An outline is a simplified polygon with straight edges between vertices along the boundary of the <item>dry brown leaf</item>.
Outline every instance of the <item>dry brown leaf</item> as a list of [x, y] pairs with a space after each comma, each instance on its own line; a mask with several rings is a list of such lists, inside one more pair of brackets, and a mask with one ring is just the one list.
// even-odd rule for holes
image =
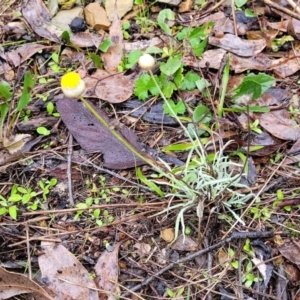
[[[63, 121], [82, 148], [89, 152], [101, 152], [104, 157], [104, 167], [112, 169], [125, 169], [134, 167], [139, 165], [146, 164], [142, 160], [138, 158], [130, 151], [118, 140], [114, 137], [110, 131], [100, 123], [92, 113], [80, 102], [74, 99], [63, 98], [57, 102], [57, 109], [59, 112]], [[139, 147], [136, 135], [130, 129], [125, 126], [121, 126], [118, 132], [139, 151]], [[109, 123], [111, 122], [104, 111], [94, 107], [101, 116]]]
[[31, 140], [32, 136], [28, 134], [17, 134], [8, 139], [9, 138], [4, 137], [3, 140], [3, 145], [6, 150], [11, 154], [13, 154], [19, 151], [24, 147], [27, 142]]
[[131, 52], [135, 50], [144, 50], [151, 46], [154, 46], [159, 47], [163, 45], [163, 40], [158, 37], [153, 37], [152, 39], [148, 40], [144, 40], [132, 42], [125, 42], [124, 45], [124, 51], [128, 53], [129, 52]]
[[226, 34], [220, 38], [211, 36], [209, 38], [209, 44], [212, 45], [217, 46], [230, 52], [240, 56], [245, 57], [253, 56], [259, 53], [266, 47], [266, 43], [265, 39], [253, 40], [246, 40], [238, 37], [232, 34]]
[[134, 253], [138, 255], [139, 255], [140, 259], [142, 257], [148, 256], [150, 254], [151, 250], [151, 245], [148, 244], [143, 242], [139, 242], [135, 244], [134, 243], [133, 248], [138, 250]]
[[84, 96], [91, 97], [96, 97], [102, 100], [107, 101], [111, 103], [120, 103], [125, 101], [131, 97], [134, 88], [133, 81], [130, 76], [126, 76], [122, 73], [110, 75], [105, 71], [98, 69], [95, 73], [90, 76], [87, 76], [83, 79], [86, 85], [86, 91]]
[[284, 109], [280, 110], [272, 111], [271, 112], [260, 114], [253, 114], [255, 119], [259, 119], [259, 123], [262, 127], [273, 135], [283, 140], [290, 140], [297, 141], [300, 137], [300, 129], [295, 121], [291, 119], [289, 113]]
[[109, 31], [109, 35], [110, 37], [112, 42], [112, 46], [108, 49], [108, 51], [102, 54], [102, 59], [104, 64], [104, 68], [110, 73], [114, 73], [117, 72], [118, 67], [122, 60], [124, 46], [123, 41], [122, 24], [117, 12], [116, 8], [115, 7], [114, 14], [114, 18], [111, 26]]
[[39, 44], [28, 44], [21, 46], [14, 50], [6, 53], [6, 57], [8, 61], [14, 65], [16, 67], [28, 59], [39, 51], [45, 49], [54, 48], [58, 48], [55, 46], [47, 46]]
[[35, 293], [41, 295], [45, 299], [54, 300], [43, 288], [33, 281], [29, 279], [29, 278], [22, 274], [17, 273], [9, 272], [0, 267], [0, 299], [7, 299], [18, 295], [31, 293]]
[[71, 252], [68, 251], [64, 246], [49, 242], [41, 242], [41, 247], [44, 254], [40, 255], [38, 258], [39, 265], [41, 270], [43, 280], [49, 289], [55, 293], [56, 295], [55, 299], [78, 299], [99, 300], [96, 289], [96, 285], [90, 277], [88, 272]]
[[104, 293], [99, 297], [102, 299], [115, 300], [120, 294], [120, 289], [118, 283], [118, 277], [119, 271], [118, 258], [119, 248], [122, 243], [117, 243], [119, 244], [114, 245], [114, 249], [110, 252], [106, 250], [100, 256], [94, 269], [96, 273], [97, 277], [95, 280], [95, 282], [98, 288], [106, 292], [104, 295]]
[[184, 251], [196, 251], [198, 248], [198, 244], [190, 237], [186, 235], [185, 236], [181, 234], [177, 239], [174, 244], [173, 243], [171, 247], [173, 250]]
[[92, 32], [81, 32], [70, 36], [70, 40], [72, 43], [78, 47], [82, 48], [95, 46], [98, 49], [103, 39], [99, 34]]
[[132, 9], [133, 4], [133, 0], [106, 0], [105, 3], [105, 9], [109, 20], [113, 21], [114, 20], [115, 12], [115, 4], [116, 2], [118, 16], [120, 19], [128, 12]]
[[278, 249], [281, 254], [288, 260], [292, 263], [298, 266], [299, 269], [300, 265], [300, 247], [299, 243], [294, 241], [294, 242], [283, 247], [279, 247]]
[[60, 43], [60, 36], [62, 32], [55, 26], [51, 24], [49, 11], [42, 0], [28, 0], [22, 11], [23, 16], [35, 32], [37, 34], [41, 37], [43, 37], [48, 40], [58, 43]]

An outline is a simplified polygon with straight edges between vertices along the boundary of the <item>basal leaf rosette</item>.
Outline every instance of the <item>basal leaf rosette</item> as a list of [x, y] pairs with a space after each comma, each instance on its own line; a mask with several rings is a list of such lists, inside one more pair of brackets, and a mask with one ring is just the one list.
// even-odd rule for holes
[[61, 81], [61, 88], [65, 96], [69, 98], [80, 98], [82, 95], [85, 89], [85, 84], [78, 73], [76, 72], [69, 72], [62, 76]]

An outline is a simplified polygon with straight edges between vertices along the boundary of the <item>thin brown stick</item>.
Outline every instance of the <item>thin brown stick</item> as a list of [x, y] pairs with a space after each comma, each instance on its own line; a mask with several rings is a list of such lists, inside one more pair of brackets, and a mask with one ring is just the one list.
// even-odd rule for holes
[[69, 201], [70, 205], [74, 206], [73, 190], [72, 177], [72, 162], [73, 144], [73, 137], [71, 133], [70, 132], [69, 138], [67, 156], [67, 173], [68, 183], [69, 197]]
[[266, 4], [286, 14], [298, 20], [300, 20], [300, 16], [299, 14], [288, 9], [283, 7], [278, 4], [273, 2], [274, 1], [268, 0], [263, 0], [265, 4]]

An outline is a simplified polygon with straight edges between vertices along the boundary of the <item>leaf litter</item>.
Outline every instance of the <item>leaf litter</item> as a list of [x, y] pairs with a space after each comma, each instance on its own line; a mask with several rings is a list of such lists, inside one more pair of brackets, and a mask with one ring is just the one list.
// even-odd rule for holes
[[[66, 67], [61, 64], [55, 67], [65, 70], [77, 62], [76, 68], [82, 75], [87, 87], [84, 96], [93, 101], [100, 99], [108, 103], [103, 106], [116, 115], [120, 114], [118, 108], [133, 108], [136, 112], [126, 112], [122, 119], [127, 125], [108, 117], [106, 112], [94, 105], [100, 114], [139, 151], [144, 152], [135, 132], [127, 127], [135, 123], [135, 130], [142, 132], [142, 138], [157, 147], [158, 151], [174, 142], [178, 150], [191, 147], [178, 127], [178, 122], [172, 122], [172, 117], [163, 113], [161, 102], [139, 109], [133, 102], [134, 82], [141, 74], [134, 65], [128, 70], [119, 71], [126, 53], [154, 46], [161, 48], [162, 58], [173, 55], [167, 47], [170, 37], [177, 29], [169, 30], [175, 24], [197, 27], [208, 22], [215, 22], [203, 53], [194, 55], [183, 41], [184, 50], [180, 59], [175, 59], [180, 69], [181, 62], [205, 76], [214, 84], [219, 84], [225, 57], [229, 56], [231, 89], [227, 89], [226, 112], [222, 119], [215, 116], [214, 121], [223, 125], [215, 131], [224, 139], [233, 139], [237, 145], [233, 148], [228, 148], [227, 153], [243, 161], [250, 177], [248, 185], [255, 190], [272, 178], [277, 185], [261, 195], [246, 209], [245, 218], [250, 224], [248, 228], [235, 226], [242, 233], [251, 229], [258, 237], [250, 238], [258, 243], [260, 233], [275, 228], [281, 231], [283, 225], [294, 233], [298, 231], [293, 219], [299, 207], [281, 203], [284, 197], [297, 201], [297, 170], [299, 143], [298, 113], [299, 107], [297, 101], [291, 102], [291, 95], [298, 94], [297, 77], [292, 75], [299, 71], [298, 46], [294, 39], [299, 39], [299, 22], [288, 14], [266, 7], [253, 7], [254, 11], [262, 9], [272, 15], [271, 22], [267, 14], [249, 17], [242, 11], [237, 11], [234, 19], [225, 4], [219, 12], [206, 14], [192, 9], [192, 1], [182, 2], [177, 15], [177, 6], [169, 6], [176, 14], [177, 20], [159, 19], [155, 14], [163, 9], [158, 2], [144, 15], [133, 14], [137, 19], [128, 19], [132, 28], [128, 32], [132, 40], [124, 40], [126, 28], [120, 19], [134, 7], [131, 0], [119, 4], [116, 10], [114, 1], [105, 1], [106, 11], [112, 23], [108, 33], [89, 29], [85, 32], [69, 33], [70, 40], [62, 38], [63, 30], [55, 26], [51, 19], [55, 13], [50, 14], [43, 1], [30, 0], [18, 7], [27, 23], [33, 39], [40, 37], [46, 39], [47, 44], [35, 43], [1, 49], [0, 73], [5, 74], [9, 70], [17, 70], [11, 75], [17, 84], [20, 70], [28, 63], [36, 71], [32, 63], [40, 53], [52, 53], [61, 47], [79, 52], [92, 50], [77, 48], [96, 47], [96, 55], [101, 56], [105, 71], [91, 63], [91, 57], [80, 59], [74, 55], [66, 55]], [[70, 252], [60, 244], [29, 242], [45, 251], [38, 258], [44, 284], [51, 290], [50, 296], [37, 284], [22, 275], [1, 270], [1, 278], [22, 282], [21, 287], [5, 289], [3, 298], [24, 293], [36, 292], [48, 299], [55, 294], [54, 299], [114, 299], [129, 289], [136, 288], [129, 281], [151, 279], [148, 275], [162, 270], [158, 264], [164, 256], [164, 264], [195, 252], [200, 248], [215, 244], [224, 237], [232, 220], [220, 210], [216, 218], [212, 209], [208, 214], [209, 203], [205, 208], [200, 231], [205, 229], [206, 241], [196, 242], [195, 215], [191, 208], [187, 209], [193, 236], [180, 236], [170, 248], [171, 238], [160, 238], [157, 232], [164, 232], [163, 227], [172, 230], [175, 216], [171, 212], [166, 219], [143, 218], [143, 213], [151, 210], [150, 206], [143, 211], [140, 220], [131, 220], [132, 216], [139, 213], [138, 209], [120, 209], [119, 202], [129, 204], [138, 202], [148, 205], [157, 200], [154, 196], [128, 192], [112, 189], [102, 176], [100, 189], [94, 175], [89, 177], [93, 170], [82, 170], [82, 178], [78, 175], [74, 184], [77, 199], [84, 198], [86, 207], [80, 220], [73, 220], [66, 208], [66, 201], [51, 192], [46, 202], [39, 201], [45, 213], [48, 207], [63, 208], [53, 219], [47, 230], [54, 227], [68, 238], [72, 221], [81, 232], [87, 230], [87, 235], [78, 234], [79, 243]], [[45, 187], [45, 183], [29, 178], [29, 170], [42, 170], [33, 174], [31, 178], [38, 178], [43, 174], [42, 167], [24, 168], [25, 157], [36, 151], [33, 157], [34, 164], [40, 163], [38, 156], [42, 157], [41, 167], [56, 164], [55, 152], [60, 151], [60, 159], [68, 159], [62, 148], [48, 148], [62, 145], [63, 133], [54, 138], [57, 133], [56, 124], [49, 137], [40, 137], [27, 141], [36, 135], [33, 128], [27, 127], [23, 137], [16, 132], [9, 137], [19, 137], [20, 148], [9, 149], [7, 137], [1, 137], [2, 152], [5, 147], [10, 153], [1, 152], [0, 164], [4, 165], [1, 171], [8, 170], [12, 176], [1, 175], [1, 213], [6, 205], [12, 205], [7, 199], [22, 199], [23, 206], [20, 212], [32, 205], [24, 189], [14, 171], [26, 177], [26, 182], [36, 181], [36, 186]], [[57, 101], [54, 97], [54, 102], [64, 124], [81, 148], [89, 153], [94, 152], [103, 154], [102, 166], [118, 170], [125, 176], [135, 177], [129, 169], [144, 164], [112, 136], [109, 130], [100, 124], [78, 100], [63, 98]], [[237, 273], [240, 282], [271, 298], [277, 290], [288, 299], [292, 299], [288, 291], [273, 279], [277, 276], [264, 261], [270, 257], [263, 257], [258, 252], [248, 255], [251, 250], [248, 242], [241, 238], [244, 243], [243, 254], [241, 258], [243, 274]], [[200, 273], [192, 259], [185, 262], [187, 269], [183, 270], [174, 264], [172, 272], [153, 277], [151, 287], [143, 286], [144, 294], [159, 297], [179, 297], [181, 292], [187, 295], [188, 291], [177, 288], [185, 284], [199, 297], [206, 297], [205, 286], [199, 288], [198, 283], [190, 284]], [[250, 69], [257, 77], [261, 71], [276, 76], [277, 87], [265, 91], [261, 81], [252, 80], [254, 101], [247, 101], [247, 109], [243, 108], [244, 103], [235, 103], [232, 92], [247, 76], [237, 77], [237, 73], [243, 73]], [[259, 243], [263, 249], [266, 243], [271, 246], [274, 253], [278, 250], [285, 258], [285, 263], [279, 262], [281, 275], [289, 281], [289, 289], [296, 293], [292, 283], [300, 279], [296, 275], [299, 266], [295, 258], [297, 243], [279, 247], [275, 237]], [[93, 207], [103, 200], [114, 202], [114, 212], [119, 215], [118, 226], [89, 228], [88, 213], [93, 223], [99, 215], [107, 218], [113, 211]], [[1, 214], [0, 239], [7, 248], [10, 241], [17, 240], [16, 236], [7, 234], [7, 228], [22, 237], [22, 232], [11, 226], [12, 220], [8, 215]], [[228, 295], [256, 296], [248, 288], [233, 285], [219, 287], [212, 285], [210, 291]], [[296, 182], [289, 182], [291, 189], [282, 183], [281, 178], [291, 178], [275, 172], [274, 165], [286, 154], [280, 165], [291, 166]], [[216, 103], [208, 101], [198, 92], [184, 99], [189, 112], [200, 103], [211, 108]], [[19, 40], [26, 32], [21, 24], [9, 23], [9, 27], [4, 27], [5, 37], [14, 36]], [[224, 245], [224, 252], [231, 272], [236, 264], [234, 260], [239, 254]], [[155, 35], [151, 33], [135, 34], [142, 28], [147, 31], [152, 27], [142, 23], [151, 19], [158, 21], [160, 29], [156, 29]], [[151, 173], [147, 165], [142, 168], [151, 179], [152, 184], [158, 184], [166, 180]], [[106, 38], [113, 43], [106, 52], [100, 52], [99, 47]], [[96, 259], [96, 284], [92, 281], [88, 272]], [[170, 66], [156, 66], [167, 73], [168, 80], [172, 81], [173, 73]], [[59, 76], [48, 68], [44, 74], [57, 81]], [[88, 264], [87, 269], [71, 252], [81, 255]], [[175, 108], [176, 97], [181, 97], [184, 93], [175, 89], [172, 100]], [[220, 282], [235, 281], [228, 272], [226, 277], [217, 278]], [[36, 90], [29, 88], [35, 102], [39, 103]], [[282, 35], [287, 35], [288, 47], [284, 50]], [[121, 186], [120, 180], [113, 176], [114, 188]], [[19, 119], [25, 117], [19, 112], [16, 129], [24, 121]], [[166, 206], [179, 199], [171, 199], [161, 206], [161, 211]], [[20, 87], [16, 85], [14, 97], [21, 95]], [[188, 123], [190, 116], [183, 111], [183, 121]], [[161, 253], [154, 253], [153, 242], [161, 249]], [[12, 189], [8, 183], [12, 177], [16, 182]], [[257, 19], [265, 26], [262, 34]], [[249, 269], [250, 261], [256, 266], [255, 271]], [[207, 138], [209, 130], [201, 123], [207, 134], [200, 138]], [[29, 231], [33, 238], [36, 229], [32, 227]], [[0, 103], [1, 109], [6, 105], [1, 96]], [[185, 153], [179, 154], [181, 159], [187, 160]], [[41, 222], [38, 230], [44, 234], [43, 227]], [[42, 111], [38, 110], [32, 117], [37, 117]], [[259, 275], [263, 278], [265, 286], [261, 285]], [[264, 94], [257, 98], [255, 93], [259, 94], [263, 90]], [[273, 1], [264, 1], [272, 7]], [[204, 282], [211, 274], [200, 279]], [[10, 260], [7, 255], [0, 260]], [[125, 214], [128, 221], [121, 221]], [[247, 86], [239, 88], [247, 92]], [[53, 101], [52, 93], [47, 100]], [[189, 12], [180, 14], [180, 9]], [[205, 263], [204, 268], [213, 268]], [[165, 37], [162, 29], [169, 34]], [[287, 271], [282, 273], [282, 265]], [[103, 244], [94, 241], [103, 240]]]

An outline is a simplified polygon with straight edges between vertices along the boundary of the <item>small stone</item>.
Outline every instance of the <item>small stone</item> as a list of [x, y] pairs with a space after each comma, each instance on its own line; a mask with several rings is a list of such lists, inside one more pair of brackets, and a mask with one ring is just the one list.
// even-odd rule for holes
[[87, 26], [84, 20], [84, 19], [77, 17], [75, 17], [69, 25], [70, 28], [73, 33], [75, 33], [84, 32], [87, 28]]

